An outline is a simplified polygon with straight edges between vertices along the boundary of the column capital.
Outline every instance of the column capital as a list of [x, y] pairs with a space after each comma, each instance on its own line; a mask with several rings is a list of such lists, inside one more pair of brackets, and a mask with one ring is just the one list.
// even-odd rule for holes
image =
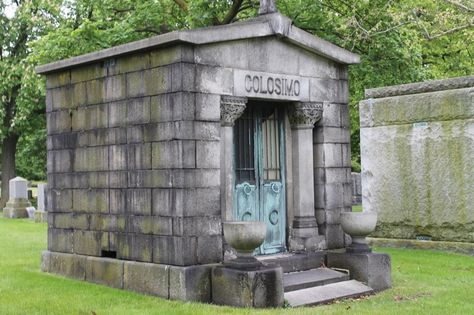
[[233, 126], [235, 122], [242, 114], [246, 108], [247, 98], [243, 97], [227, 96], [221, 96], [221, 102], [220, 106], [221, 116], [221, 126]]
[[291, 125], [292, 129], [312, 129], [315, 123], [321, 119], [323, 110], [323, 103], [309, 102], [294, 102], [290, 108], [289, 113], [289, 118]]

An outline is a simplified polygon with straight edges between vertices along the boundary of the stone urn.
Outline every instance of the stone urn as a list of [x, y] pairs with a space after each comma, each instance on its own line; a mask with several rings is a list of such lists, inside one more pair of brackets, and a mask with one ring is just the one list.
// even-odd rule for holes
[[343, 231], [351, 236], [352, 240], [352, 244], [346, 248], [346, 252], [351, 253], [366, 253], [371, 252], [371, 248], [367, 245], [366, 237], [375, 230], [376, 225], [377, 221], [377, 212], [342, 212], [341, 215], [341, 224]]
[[225, 266], [237, 269], [245, 270], [258, 269], [262, 266], [262, 263], [256, 259], [253, 255], [254, 250], [264, 242], [266, 235], [266, 226], [265, 222], [255, 221], [234, 221], [223, 223], [224, 238], [229, 245], [237, 251], [237, 258], [224, 262]]

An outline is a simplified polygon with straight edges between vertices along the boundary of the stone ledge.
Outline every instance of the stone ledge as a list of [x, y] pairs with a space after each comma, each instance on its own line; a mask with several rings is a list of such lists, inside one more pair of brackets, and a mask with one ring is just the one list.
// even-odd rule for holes
[[48, 251], [44, 251], [42, 255], [41, 270], [47, 272], [79, 280], [84, 280], [95, 283], [169, 299], [175, 299], [188, 301], [211, 302], [211, 270], [216, 264], [186, 266], [186, 267], [130, 261], [109, 258], [88, 256]]
[[438, 80], [415, 83], [398, 85], [369, 89], [365, 89], [365, 98], [379, 98], [395, 96], [402, 95], [424, 93], [429, 92], [463, 88], [472, 87], [474, 86], [474, 76], [467, 76], [463, 77], [460, 77], [442, 80]]
[[378, 238], [367, 238], [368, 242], [371, 246], [381, 247], [404, 248], [415, 249], [432, 250], [452, 252], [474, 256], [474, 243], [462, 242], [433, 241], [418, 240], [410, 239], [400, 239]]

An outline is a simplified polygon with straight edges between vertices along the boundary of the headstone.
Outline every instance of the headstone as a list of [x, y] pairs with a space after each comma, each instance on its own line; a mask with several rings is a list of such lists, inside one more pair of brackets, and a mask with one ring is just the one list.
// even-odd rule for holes
[[32, 206], [26, 208], [28, 215], [28, 216], [30, 219], [34, 219], [35, 217], [36, 208]]
[[47, 219], [47, 206], [46, 201], [47, 201], [46, 197], [47, 185], [46, 183], [41, 183], [43, 184], [38, 184], [37, 189], [37, 209], [34, 216], [35, 222], [39, 223], [40, 222], [45, 222]]
[[37, 189], [37, 207], [39, 211], [46, 211], [46, 203], [45, 205], [46, 200], [46, 196], [47, 184], [43, 184], [38, 184]]
[[28, 214], [27, 207], [31, 206], [30, 202], [28, 201], [27, 188], [28, 181], [25, 179], [20, 177], [16, 177], [11, 179], [9, 183], [9, 200], [3, 210], [4, 212], [4, 217], [9, 218], [27, 218]]

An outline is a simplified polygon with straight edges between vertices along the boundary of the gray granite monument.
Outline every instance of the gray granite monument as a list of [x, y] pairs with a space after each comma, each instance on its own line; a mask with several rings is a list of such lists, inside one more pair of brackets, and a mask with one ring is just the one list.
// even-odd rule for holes
[[27, 208], [31, 207], [31, 204], [28, 199], [27, 186], [28, 188], [28, 181], [25, 179], [20, 177], [16, 177], [11, 179], [9, 183], [9, 199], [6, 206], [3, 210], [4, 217], [9, 218], [27, 218], [29, 217]]

